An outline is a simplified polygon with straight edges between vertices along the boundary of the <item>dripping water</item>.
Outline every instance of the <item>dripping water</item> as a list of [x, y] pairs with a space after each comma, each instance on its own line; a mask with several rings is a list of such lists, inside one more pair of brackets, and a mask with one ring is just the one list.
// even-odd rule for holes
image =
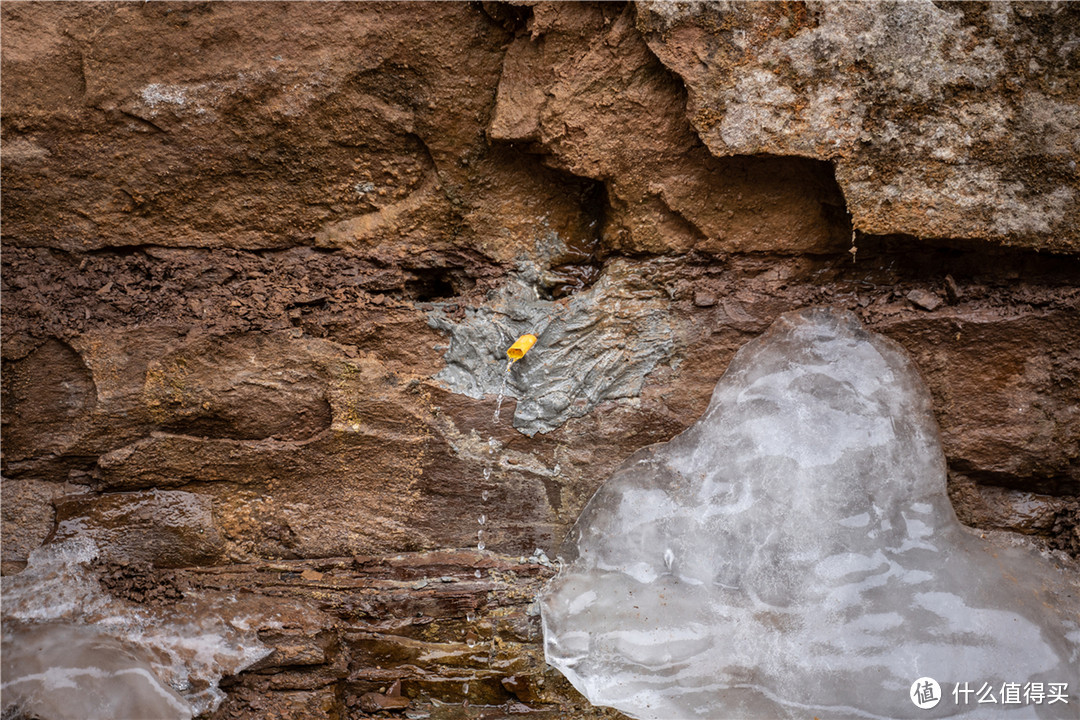
[[509, 367], [508, 371], [504, 374], [502, 383], [497, 397], [497, 401], [493, 419], [496, 424], [498, 424], [500, 419], [500, 412], [506, 389], [509, 376]]

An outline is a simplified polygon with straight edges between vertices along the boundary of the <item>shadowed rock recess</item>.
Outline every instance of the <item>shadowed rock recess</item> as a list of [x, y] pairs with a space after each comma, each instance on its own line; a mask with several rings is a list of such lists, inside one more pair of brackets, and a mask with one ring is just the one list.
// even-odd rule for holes
[[[1080, 572], [1080, 241], [1077, 236], [1080, 10], [1068, 3], [203, 3], [17, 3], [0, 6], [2, 441], [3, 715], [94, 714], [94, 700], [129, 689], [133, 707], [213, 718], [603, 718], [619, 713], [592, 705], [544, 659], [537, 594], [554, 573], [557, 548], [603, 480], [640, 448], [678, 436], [698, 418], [733, 355], [785, 312], [813, 306], [846, 310], [910, 354], [928, 386], [944, 452], [948, 495], [959, 520], [1002, 547], [1026, 543], [1072, 579]], [[56, 677], [101, 677], [110, 693], [39, 694], [36, 665], [69, 644], [74, 650]], [[507, 374], [505, 348], [523, 332], [539, 339]]]

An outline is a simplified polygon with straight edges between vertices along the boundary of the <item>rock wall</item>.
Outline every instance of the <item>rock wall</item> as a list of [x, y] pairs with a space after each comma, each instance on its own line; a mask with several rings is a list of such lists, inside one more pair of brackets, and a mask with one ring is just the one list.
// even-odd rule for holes
[[[697, 418], [734, 351], [786, 310], [820, 303], [848, 308], [912, 353], [935, 398], [958, 516], [979, 528], [1017, 531], [1076, 554], [1080, 474], [1080, 243], [1078, 212], [1080, 11], [1068, 4], [657, 3], [26, 4], [3, 5], [3, 572], [17, 573], [38, 544], [77, 531], [97, 540], [104, 577], [150, 589], [165, 573], [192, 593], [246, 588], [266, 603], [303, 603], [289, 624], [259, 629], [277, 654], [235, 679], [218, 717], [361, 717], [391, 705], [394, 679], [417, 708], [452, 701], [460, 717], [480, 717], [479, 704], [601, 717], [543, 664], [531, 600], [564, 533], [600, 482], [635, 449], [677, 434]], [[537, 346], [506, 376], [503, 350], [522, 331], [539, 335]], [[142, 602], [165, 602], [173, 594], [145, 591]], [[507, 400], [494, 417], [503, 376]]]

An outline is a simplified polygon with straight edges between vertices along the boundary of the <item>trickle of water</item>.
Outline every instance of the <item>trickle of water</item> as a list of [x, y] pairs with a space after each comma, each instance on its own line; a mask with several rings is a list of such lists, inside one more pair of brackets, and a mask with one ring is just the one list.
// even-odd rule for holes
[[496, 407], [493, 418], [496, 425], [499, 421], [499, 418], [501, 407], [504, 397], [508, 379], [509, 377], [509, 372], [504, 374], [503, 381], [498, 394]]
[[503, 395], [507, 394], [507, 381], [510, 377], [509, 372], [508, 375], [503, 376], [502, 381], [502, 385], [499, 389], [499, 399], [496, 400], [495, 405], [495, 421], [497, 425], [499, 421], [499, 412], [502, 408], [502, 399]]

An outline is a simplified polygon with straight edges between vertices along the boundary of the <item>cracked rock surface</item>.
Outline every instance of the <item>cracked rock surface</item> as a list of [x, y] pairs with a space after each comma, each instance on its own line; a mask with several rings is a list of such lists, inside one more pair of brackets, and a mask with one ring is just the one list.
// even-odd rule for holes
[[1072, 4], [986, 5], [921, 2], [817, 2], [763, 5], [735, 2], [691, 4], [643, 3], [637, 21], [656, 56], [686, 82], [688, 97], [687, 114], [704, 143], [716, 157], [762, 153], [832, 160], [855, 227], [867, 233], [990, 239], [1039, 248], [1074, 251], [1080, 248], [1077, 162], [1080, 157], [1080, 95], [1073, 79], [1079, 66], [1080, 14]]

